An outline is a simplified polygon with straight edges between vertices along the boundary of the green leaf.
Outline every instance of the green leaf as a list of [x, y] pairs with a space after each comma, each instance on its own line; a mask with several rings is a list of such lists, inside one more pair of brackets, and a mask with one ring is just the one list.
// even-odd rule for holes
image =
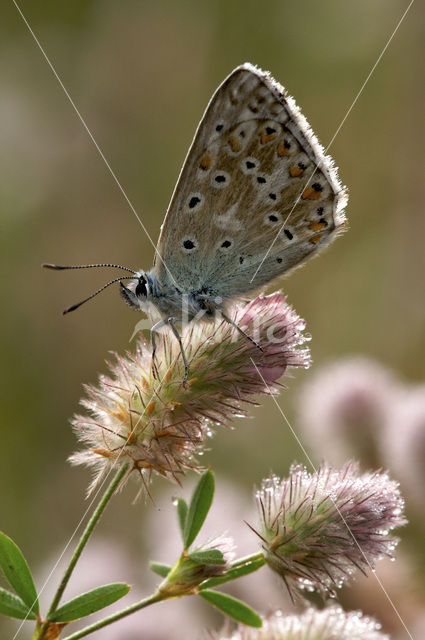
[[63, 605], [50, 616], [50, 620], [54, 622], [69, 622], [89, 615], [113, 603], [127, 594], [130, 589], [129, 585], [122, 583], [115, 583], [99, 587], [91, 591], [84, 593]]
[[224, 576], [215, 578], [211, 578], [202, 583], [199, 588], [202, 590], [213, 587], [217, 586], [244, 576], [256, 571], [266, 564], [264, 558], [260, 558], [249, 562], [237, 567], [229, 569]]
[[237, 621], [249, 626], [256, 627], [262, 627], [262, 620], [258, 614], [246, 604], [226, 594], [212, 590], [205, 590], [198, 593], [202, 598], [227, 615]]
[[184, 536], [185, 527], [188, 510], [188, 506], [186, 502], [183, 498], [179, 498], [177, 501], [177, 511], [179, 524], [182, 537]]
[[154, 572], [160, 576], [165, 578], [169, 573], [170, 572], [172, 567], [169, 565], [152, 561], [149, 564], [149, 568]]
[[201, 528], [211, 506], [214, 493], [214, 477], [211, 471], [207, 470], [201, 477], [194, 491], [186, 518], [183, 536], [184, 547], [187, 549], [195, 539]]
[[24, 557], [17, 545], [7, 536], [0, 531], [0, 566], [9, 582], [17, 594], [27, 606], [30, 609], [37, 613], [39, 612], [39, 607], [37, 594], [31, 573]]
[[19, 598], [12, 593], [0, 587], [0, 614], [7, 615], [5, 616], [21, 619], [27, 619], [32, 620], [36, 619], [36, 614], [32, 611], [30, 611], [27, 605]]
[[225, 565], [226, 561], [221, 551], [217, 549], [210, 549], [203, 551], [196, 551], [189, 553], [189, 558], [196, 562], [204, 564], [217, 565]]

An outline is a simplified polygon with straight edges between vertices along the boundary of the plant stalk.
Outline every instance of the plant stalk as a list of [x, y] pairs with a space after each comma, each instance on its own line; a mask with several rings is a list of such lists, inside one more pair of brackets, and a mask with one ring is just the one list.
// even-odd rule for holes
[[103, 495], [87, 524], [76, 547], [69, 564], [66, 569], [52, 602], [48, 612], [46, 621], [40, 626], [38, 634], [34, 635], [37, 640], [43, 640], [49, 625], [49, 618], [55, 612], [77, 562], [89, 538], [107, 505], [112, 496], [116, 490], [120, 482], [128, 469], [128, 463], [124, 463], [118, 470]]
[[84, 628], [68, 636], [63, 640], [77, 640], [95, 631], [139, 610], [148, 606], [166, 599], [163, 595], [157, 592], [144, 599], [112, 615]]

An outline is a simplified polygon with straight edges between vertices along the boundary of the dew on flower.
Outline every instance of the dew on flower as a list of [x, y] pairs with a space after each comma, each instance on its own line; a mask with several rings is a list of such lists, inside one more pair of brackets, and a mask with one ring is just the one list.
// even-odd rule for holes
[[374, 620], [361, 614], [359, 611], [344, 612], [340, 606], [332, 606], [319, 611], [313, 608], [308, 609], [300, 615], [285, 615], [279, 611], [264, 619], [262, 628], [257, 629], [241, 626], [233, 633], [222, 632], [213, 636], [214, 640], [389, 640], [388, 636], [380, 631], [380, 625]]
[[387, 473], [379, 472], [360, 474], [357, 464], [349, 463], [339, 470], [323, 463], [315, 473], [308, 473], [304, 466], [293, 464], [287, 479], [281, 479], [273, 475], [265, 479], [256, 494], [257, 507], [260, 524], [258, 533], [266, 560], [271, 569], [281, 576], [293, 599], [303, 591], [315, 589], [323, 596], [332, 595], [358, 568], [364, 573], [373, 568], [376, 561], [383, 557], [392, 555], [398, 540], [390, 535], [392, 529], [405, 523], [402, 513], [403, 502], [397, 482], [391, 481]]

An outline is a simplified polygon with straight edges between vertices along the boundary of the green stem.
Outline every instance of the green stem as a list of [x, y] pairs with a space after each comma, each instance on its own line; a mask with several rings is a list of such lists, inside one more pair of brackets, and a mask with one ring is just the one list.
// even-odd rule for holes
[[120, 482], [128, 469], [128, 463], [124, 463], [117, 472], [107, 488], [88, 522], [69, 563], [57, 590], [47, 615], [47, 620], [43, 623], [38, 636], [38, 640], [43, 640], [49, 624], [49, 618], [55, 612], [75, 566], [89, 538], [101, 516], [107, 504], [116, 490]]
[[85, 636], [126, 616], [148, 606], [166, 599], [163, 595], [157, 592], [150, 596], [110, 616], [88, 626], [79, 631], [63, 639], [66, 640], [76, 640]]
[[[77, 640], [99, 629], [125, 617], [137, 611], [155, 603], [169, 599], [173, 597], [157, 591], [157, 592], [138, 602], [114, 614], [88, 626], [83, 629], [68, 636], [63, 640]], [[239, 559], [230, 565], [230, 568], [236, 568], [249, 562], [257, 560], [264, 559], [264, 553], [260, 552]], [[189, 594], [186, 595], [193, 595], [193, 592]]]

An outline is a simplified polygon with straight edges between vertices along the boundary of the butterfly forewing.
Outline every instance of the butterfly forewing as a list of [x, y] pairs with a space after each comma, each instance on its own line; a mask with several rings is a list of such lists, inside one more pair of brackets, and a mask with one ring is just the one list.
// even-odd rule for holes
[[343, 227], [346, 196], [330, 159], [326, 156], [294, 102], [269, 75], [250, 65], [244, 65], [234, 70], [215, 93], [200, 123], [177, 184], [161, 231], [155, 263], [155, 271], [160, 283], [170, 284], [170, 272], [179, 288], [188, 293], [207, 288], [224, 298], [237, 297], [265, 284], [302, 263], [332, 241], [338, 231]]

